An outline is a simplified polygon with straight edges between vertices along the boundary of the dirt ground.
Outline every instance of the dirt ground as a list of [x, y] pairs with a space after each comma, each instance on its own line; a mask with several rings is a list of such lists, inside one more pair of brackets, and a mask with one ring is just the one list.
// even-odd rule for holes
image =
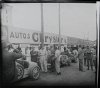
[[57, 86], [63, 85], [70, 86], [87, 85], [95, 85], [95, 77], [96, 73], [95, 72], [95, 67], [93, 71], [91, 69], [89, 70], [88, 71], [86, 66], [84, 66], [85, 72], [83, 72], [79, 71], [78, 64], [79, 63], [71, 63], [71, 66], [65, 66], [61, 68], [61, 75], [56, 75], [56, 74], [55, 72], [51, 72], [45, 73], [41, 72], [40, 77], [38, 80], [34, 80], [34, 81], [28, 78], [22, 80], [16, 83], [15, 85], [20, 86], [38, 86], [42, 85], [49, 86], [56, 85], [54, 86], [58, 85]]

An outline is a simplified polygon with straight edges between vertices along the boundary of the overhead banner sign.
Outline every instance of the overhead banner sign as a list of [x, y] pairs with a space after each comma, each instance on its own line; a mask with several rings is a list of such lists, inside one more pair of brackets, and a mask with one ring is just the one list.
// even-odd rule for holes
[[61, 44], [67, 44], [67, 37], [65, 36], [61, 36]]
[[[14, 43], [19, 43], [34, 44], [41, 44], [40, 40], [41, 38], [40, 39], [41, 35], [40, 37], [40, 32], [38, 32], [31, 30], [26, 30], [21, 28], [11, 27], [7, 27], [9, 28], [8, 31], [8, 36], [9, 42]], [[44, 44], [59, 44], [59, 35], [51, 33], [44, 33]], [[67, 44], [67, 37], [65, 36], [61, 36], [61, 44]]]
[[39, 32], [34, 31], [30, 30], [20, 29], [22, 28], [9, 27], [8, 35], [9, 41], [9, 42], [14, 43], [26, 43], [35, 44], [39, 44], [40, 42]]

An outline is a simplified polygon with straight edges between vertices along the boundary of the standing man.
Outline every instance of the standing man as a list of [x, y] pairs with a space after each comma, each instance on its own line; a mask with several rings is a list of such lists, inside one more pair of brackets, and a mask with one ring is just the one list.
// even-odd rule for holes
[[8, 49], [8, 44], [10, 43], [6, 42], [2, 42], [2, 48], [3, 54], [2, 52], [3, 59], [2, 57], [3, 65], [3, 75], [2, 76], [3, 80], [3, 84], [6, 85], [12, 82], [13, 79], [14, 81], [15, 73], [15, 60], [20, 58], [24, 56], [20, 53], [9, 52]]
[[43, 72], [47, 72], [47, 61], [46, 56], [46, 52], [44, 48], [45, 47], [42, 47], [39, 52], [40, 57], [40, 61], [41, 69]]
[[29, 63], [31, 60], [30, 49], [29, 45], [26, 50], [26, 58]]
[[75, 46], [73, 51], [74, 57], [75, 64], [77, 61], [78, 56], [78, 52]]
[[96, 52], [95, 45], [92, 49], [92, 57], [93, 63], [95, 67], [95, 71], [96, 69], [96, 59], [97, 55], [96, 57]]
[[8, 47], [8, 51], [11, 52], [15, 51], [14, 50], [13, 46], [12, 45], [11, 43]]
[[84, 53], [81, 47], [81, 45], [79, 45], [78, 53], [79, 63], [79, 71], [84, 71], [83, 66]]
[[86, 56], [88, 69], [88, 71], [90, 66], [91, 66], [91, 70], [93, 70], [93, 64], [92, 57], [92, 53], [89, 46], [87, 46], [86, 52]]
[[34, 46], [30, 52], [31, 57], [31, 61], [36, 62], [37, 62], [37, 51], [36, 53], [35, 48]]
[[19, 52], [22, 52], [20, 45], [18, 45], [17, 50], [18, 48]]
[[55, 56], [56, 60], [55, 58], [55, 66], [57, 74], [57, 75], [61, 75], [60, 66], [60, 52], [59, 47], [57, 48], [56, 46]]
[[69, 51], [67, 47], [67, 50], [65, 46], [64, 49], [64, 54], [67, 55], [68, 59], [67, 61], [68, 65], [69, 67], [71, 62]]
[[61, 52], [64, 52], [64, 46], [61, 47]]
[[87, 64], [86, 52], [86, 47], [84, 47], [84, 66], [88, 65]]
[[51, 48], [51, 57], [50, 55], [51, 61], [51, 70], [52, 72], [55, 71], [55, 50], [53, 46]]
[[47, 54], [46, 52], [47, 58], [47, 60], [49, 63], [51, 58], [50, 57], [51, 53], [48, 46], [47, 48], [46, 46], [46, 50]]

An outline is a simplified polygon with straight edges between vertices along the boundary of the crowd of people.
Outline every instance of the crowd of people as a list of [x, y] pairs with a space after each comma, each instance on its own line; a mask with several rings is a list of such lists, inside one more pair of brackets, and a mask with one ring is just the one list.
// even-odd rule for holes
[[97, 59], [96, 51], [96, 47], [95, 46], [93, 47], [88, 47], [90, 46], [83, 47], [79, 46], [78, 52], [79, 64], [79, 70], [81, 71], [85, 71], [84, 68], [84, 66], [87, 66], [87, 70], [89, 70], [91, 65], [91, 70], [93, 71], [93, 66], [95, 66], [95, 71], [96, 69], [96, 57]]
[[[88, 71], [89, 70], [91, 65], [91, 70], [93, 70], [93, 66], [95, 66], [95, 71], [96, 69], [96, 59], [97, 57], [96, 52], [96, 48], [95, 46], [91, 47], [87, 46], [85, 47], [80, 45], [77, 47], [64, 47], [62, 48], [58, 46], [43, 47], [39, 47], [38, 50], [35, 50], [35, 47], [26, 47], [24, 56], [22, 53], [21, 47], [19, 45], [16, 49], [10, 44], [6, 44], [8, 43], [4, 42], [2, 47], [3, 51], [3, 81], [5, 81], [9, 82], [13, 79], [14, 75], [15, 65], [15, 60], [21, 58], [26, 58], [27, 61], [32, 61], [37, 63], [40, 67], [42, 72], [48, 72], [48, 66], [50, 65], [50, 69], [53, 73], [54, 71], [58, 74], [56, 75], [61, 75], [60, 64], [60, 59], [62, 55], [66, 55], [69, 59], [69, 62], [73, 62], [77, 63], [79, 60], [79, 71], [85, 71], [84, 68], [84, 66], [87, 66]], [[50, 64], [48, 64], [49, 62]]]

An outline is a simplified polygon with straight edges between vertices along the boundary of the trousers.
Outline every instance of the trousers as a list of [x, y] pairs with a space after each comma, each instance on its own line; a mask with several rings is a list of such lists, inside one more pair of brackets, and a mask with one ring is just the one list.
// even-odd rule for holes
[[93, 60], [93, 63], [95, 67], [95, 71], [96, 69], [96, 60]]
[[51, 71], [55, 71], [55, 62], [54, 58], [56, 57], [52, 56], [51, 57]]
[[43, 72], [47, 72], [47, 61], [45, 56], [40, 56], [40, 63], [41, 69]]
[[26, 58], [29, 63], [31, 60], [31, 56], [27, 56]]
[[82, 71], [83, 71], [83, 59], [79, 59], [79, 70]]
[[60, 69], [60, 60], [59, 62], [58, 57], [55, 61], [55, 68], [57, 73], [61, 72]]
[[90, 65], [91, 66], [91, 70], [93, 70], [93, 61], [91, 59], [87, 59], [87, 65], [89, 70]]
[[84, 63], [85, 67], [87, 64], [87, 60], [88, 59], [84, 58]]

